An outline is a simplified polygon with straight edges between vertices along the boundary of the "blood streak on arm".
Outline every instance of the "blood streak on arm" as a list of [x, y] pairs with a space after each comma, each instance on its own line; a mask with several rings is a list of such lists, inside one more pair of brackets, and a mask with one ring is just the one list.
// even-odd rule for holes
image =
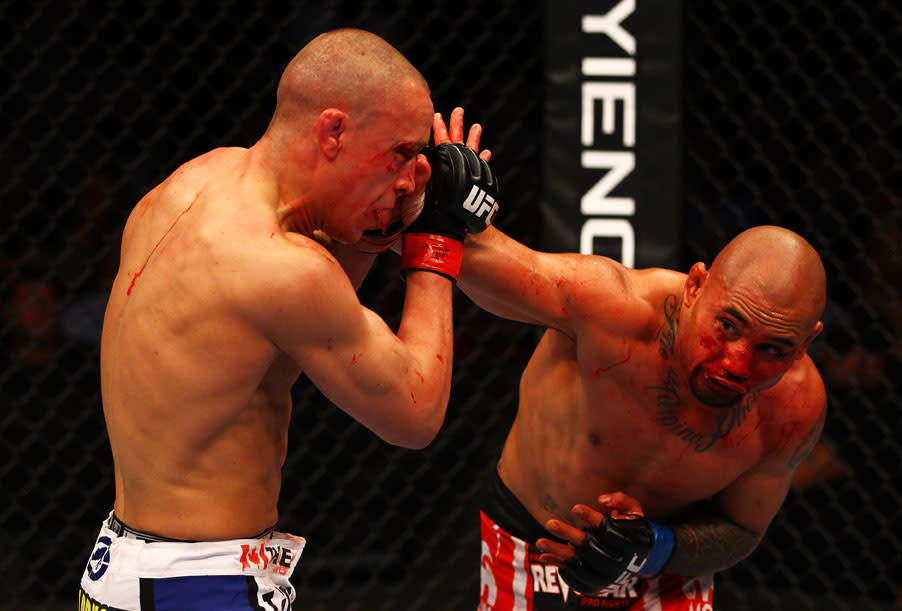
[[134, 275], [127, 291], [127, 295], [130, 295], [138, 278], [143, 272], [150, 259], [163, 241], [172, 230], [181, 218], [190, 210], [200, 197], [200, 193], [198, 193], [188, 207], [179, 214], [167, 230], [155, 245], [148, 255], [141, 267]]

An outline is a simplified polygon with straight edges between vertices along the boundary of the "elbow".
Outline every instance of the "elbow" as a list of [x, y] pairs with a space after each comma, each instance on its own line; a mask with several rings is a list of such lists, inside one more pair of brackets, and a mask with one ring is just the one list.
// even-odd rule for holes
[[421, 450], [430, 445], [437, 435], [439, 429], [417, 428], [411, 428], [404, 430], [395, 430], [384, 434], [380, 434], [380, 438], [392, 445], [412, 450]]
[[420, 450], [424, 449], [430, 445], [437, 435], [437, 431], [431, 434], [421, 434], [417, 436], [412, 436], [406, 439], [403, 443], [396, 444], [407, 449], [414, 450]]
[[373, 413], [378, 415], [369, 428], [384, 441], [392, 445], [412, 450], [422, 450], [431, 444], [437, 436], [443, 424], [450, 395], [450, 378], [443, 384], [425, 384], [423, 375], [418, 375], [416, 383], [398, 384], [378, 398], [379, 408]]
[[739, 532], [734, 539], [732, 546], [733, 552], [723, 565], [717, 568], [717, 571], [723, 571], [733, 567], [746, 559], [758, 548], [763, 539], [763, 533], [758, 533], [749, 530], [739, 525], [736, 525]]
[[440, 408], [437, 406], [429, 415], [418, 414], [410, 420], [415, 424], [409, 430], [402, 447], [413, 450], [422, 450], [431, 444], [437, 436], [443, 423], [444, 415], [444, 405]]
[[437, 436], [444, 419], [445, 406], [435, 406], [434, 409], [424, 412], [417, 408], [403, 415], [398, 423], [388, 428], [380, 437], [389, 444], [412, 450], [422, 450], [431, 444]]

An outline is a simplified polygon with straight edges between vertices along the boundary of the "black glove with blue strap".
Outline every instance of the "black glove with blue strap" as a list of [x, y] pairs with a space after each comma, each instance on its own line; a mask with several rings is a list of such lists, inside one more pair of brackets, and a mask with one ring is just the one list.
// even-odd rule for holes
[[650, 578], [657, 576], [671, 557], [675, 542], [674, 532], [668, 527], [651, 521], [638, 514], [628, 518], [612, 518], [606, 514], [599, 527], [586, 530], [587, 536], [583, 545], [576, 547], [576, 558], [567, 562], [565, 567], [559, 569], [558, 574], [572, 588], [582, 594], [591, 595], [596, 594], [613, 584], [623, 583], [629, 577]]

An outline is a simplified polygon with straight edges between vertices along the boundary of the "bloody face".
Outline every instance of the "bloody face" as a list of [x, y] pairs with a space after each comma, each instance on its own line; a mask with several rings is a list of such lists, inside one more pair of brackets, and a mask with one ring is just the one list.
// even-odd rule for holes
[[689, 362], [689, 386], [695, 397], [704, 404], [714, 407], [731, 407], [748, 394], [764, 390], [775, 385], [791, 367], [795, 359], [804, 348], [802, 324], [792, 310], [777, 307], [760, 293], [740, 286], [730, 290], [709, 286], [709, 292], [695, 304], [690, 326], [685, 337]]
[[406, 98], [402, 104], [371, 115], [359, 123], [345, 160], [347, 171], [344, 176], [340, 194], [348, 206], [339, 211], [343, 216], [338, 224], [346, 226], [331, 232], [335, 238], [356, 242], [364, 231], [384, 231], [401, 216], [400, 202], [403, 197], [412, 195], [418, 186], [418, 154], [427, 143], [432, 115], [431, 99], [421, 93], [419, 97]]

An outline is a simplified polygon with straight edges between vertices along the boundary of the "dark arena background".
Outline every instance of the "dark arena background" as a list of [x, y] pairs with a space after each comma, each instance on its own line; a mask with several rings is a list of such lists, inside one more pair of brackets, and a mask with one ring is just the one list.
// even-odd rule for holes
[[[316, 34], [338, 26], [358, 26], [381, 34], [404, 52], [429, 80], [438, 112], [464, 105], [468, 122], [480, 121], [505, 188], [499, 227], [530, 245], [542, 241], [543, 156], [546, 113], [545, 41], [556, 34], [546, 26], [555, 4], [518, 1], [144, 2], [0, 2], [0, 176], [0, 312], [0, 487], [0, 608], [19, 611], [74, 609], [78, 583], [101, 520], [113, 505], [113, 475], [100, 403], [98, 329], [117, 259], [124, 218], [140, 196], [187, 159], [220, 145], [250, 146], [262, 132], [273, 110], [276, 81], [289, 58]], [[902, 193], [900, 189], [900, 6], [896, 0], [851, 1], [687, 0], [681, 8], [679, 71], [680, 116], [678, 269], [710, 259], [728, 239], [751, 224], [781, 224], [802, 233], [821, 253], [829, 274], [829, 301], [823, 333], [809, 349], [829, 387], [829, 414], [822, 442], [798, 472], [793, 489], [759, 549], [749, 559], [716, 577], [716, 608], [724, 610], [829, 610], [898, 609], [902, 579], [902, 258]], [[478, 485], [494, 464], [515, 411], [518, 377], [542, 330], [501, 320], [477, 310], [458, 290], [455, 302], [455, 376], [445, 427], [423, 452], [391, 448], [330, 404], [303, 377], [298, 383], [282, 497], [280, 528], [303, 535], [309, 543], [295, 575], [298, 610], [475, 610], [479, 585]], [[383, 255], [361, 290], [361, 300], [396, 327], [403, 293], [395, 255]], [[616, 1], [576, 3], [585, 14], [608, 12]]]

